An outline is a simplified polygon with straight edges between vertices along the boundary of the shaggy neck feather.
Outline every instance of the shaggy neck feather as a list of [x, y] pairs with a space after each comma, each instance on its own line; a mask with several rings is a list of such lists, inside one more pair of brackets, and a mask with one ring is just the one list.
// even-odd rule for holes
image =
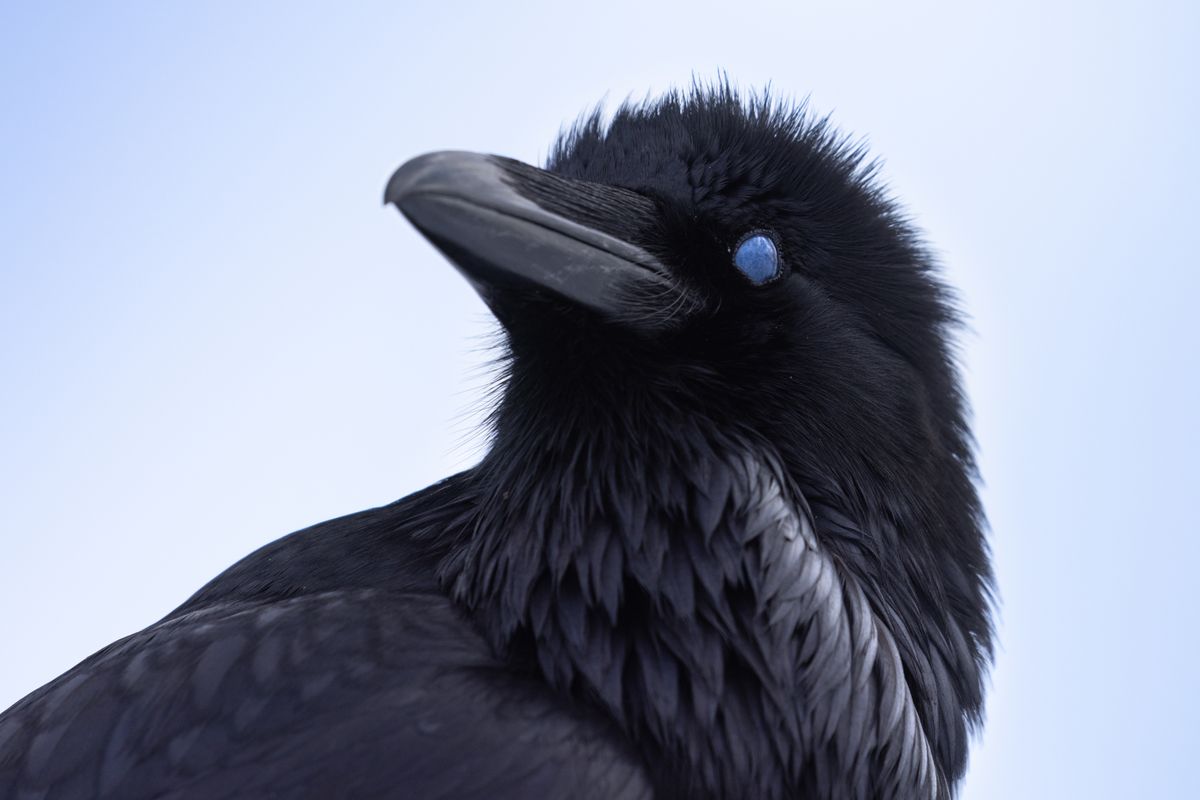
[[755, 796], [768, 800], [801, 792], [850, 797], [933, 797], [946, 790], [907, 685], [897, 646], [860, 589], [819, 546], [808, 510], [767, 449], [719, 437], [687, 416], [643, 431], [605, 429], [604, 425], [551, 425], [554, 435], [521, 443], [519, 458], [508, 440], [504, 460], [485, 460], [479, 472], [486, 487], [467, 545], [442, 574], [459, 601], [481, 617], [498, 651], [529, 659], [554, 688], [600, 706], [640, 745], [664, 792], [683, 797]]

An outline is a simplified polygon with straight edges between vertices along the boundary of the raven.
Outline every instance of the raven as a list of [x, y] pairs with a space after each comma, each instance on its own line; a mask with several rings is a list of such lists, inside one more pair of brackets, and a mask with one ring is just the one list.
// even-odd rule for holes
[[0, 716], [0, 795], [15, 798], [929, 798], [953, 796], [980, 716], [991, 647], [992, 581], [969, 428], [951, 345], [959, 315], [926, 247], [878, 181], [864, 150], [805, 109], [719, 85], [622, 106], [607, 123], [593, 113], [561, 135], [544, 170], [498, 156], [443, 151], [411, 159], [392, 176], [384, 196], [468, 279], [501, 323], [506, 346], [489, 450], [478, 465], [390, 505], [326, 522], [267, 544], [218, 576], [162, 621], [110, 645]]

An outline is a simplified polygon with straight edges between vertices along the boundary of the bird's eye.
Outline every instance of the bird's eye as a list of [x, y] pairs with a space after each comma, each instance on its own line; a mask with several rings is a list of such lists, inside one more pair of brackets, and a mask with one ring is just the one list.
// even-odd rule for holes
[[753, 284], [762, 286], [775, 278], [781, 273], [778, 249], [772, 237], [763, 232], [755, 232], [744, 237], [739, 243], [734, 253], [733, 260], [735, 265]]

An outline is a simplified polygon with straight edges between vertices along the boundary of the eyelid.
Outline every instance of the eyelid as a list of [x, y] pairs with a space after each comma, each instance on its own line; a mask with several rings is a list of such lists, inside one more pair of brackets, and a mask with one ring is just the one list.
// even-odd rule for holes
[[775, 246], [776, 250], [780, 255], [781, 262], [783, 249], [778, 235], [773, 229], [765, 228], [753, 228], [748, 230], [736, 239], [731, 251], [734, 252], [746, 241], [756, 236], [761, 236], [770, 240]]
[[[761, 229], [752, 229], [743, 235], [732, 249], [731, 254], [734, 267], [748, 280], [756, 286], [764, 286], [778, 279], [783, 273], [783, 260], [778, 239], [772, 231]], [[753, 243], [751, 250], [744, 253], [747, 245]]]

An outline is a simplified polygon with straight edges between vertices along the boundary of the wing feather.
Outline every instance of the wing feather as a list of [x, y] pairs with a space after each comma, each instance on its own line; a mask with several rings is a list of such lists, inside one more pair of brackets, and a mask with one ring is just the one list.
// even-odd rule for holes
[[77, 797], [164, 798], [352, 797], [439, 798], [644, 798], [652, 796], [641, 764], [606, 725], [561, 702], [538, 683], [504, 668], [444, 596], [356, 590], [327, 592], [272, 602], [218, 604], [176, 616], [112, 645], [0, 715], [0, 795], [64, 800]]

